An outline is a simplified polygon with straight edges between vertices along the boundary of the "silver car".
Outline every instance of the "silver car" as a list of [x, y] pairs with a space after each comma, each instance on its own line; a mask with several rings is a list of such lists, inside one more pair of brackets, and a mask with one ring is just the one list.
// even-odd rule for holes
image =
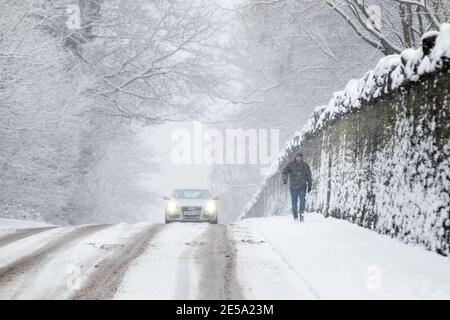
[[218, 220], [218, 197], [212, 197], [211, 193], [207, 190], [197, 189], [177, 189], [179, 190], [174, 190], [171, 197], [165, 197], [164, 200], [166, 200], [165, 207], [165, 223], [178, 222], [208, 222], [212, 224], [217, 224]]

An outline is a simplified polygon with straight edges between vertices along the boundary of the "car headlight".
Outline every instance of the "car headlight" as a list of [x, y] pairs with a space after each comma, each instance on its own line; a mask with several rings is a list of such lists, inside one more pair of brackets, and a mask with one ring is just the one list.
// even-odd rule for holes
[[169, 214], [173, 214], [177, 212], [178, 208], [177, 204], [175, 203], [177, 202], [171, 201], [167, 204], [166, 209]]
[[216, 212], [217, 206], [216, 208], [216, 203], [213, 201], [211, 201], [207, 203], [205, 207], [205, 211], [209, 214], [214, 214]]

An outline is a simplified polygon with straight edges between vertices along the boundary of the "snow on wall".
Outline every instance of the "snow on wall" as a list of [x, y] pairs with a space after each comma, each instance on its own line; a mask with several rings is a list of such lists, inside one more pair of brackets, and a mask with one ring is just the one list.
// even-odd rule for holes
[[[445, 254], [449, 253], [449, 236], [443, 225], [445, 220], [449, 218], [450, 204], [450, 114], [449, 106], [450, 92], [450, 24], [443, 24], [439, 33], [430, 33], [423, 36], [424, 48], [406, 50], [400, 54], [384, 57], [375, 68], [365, 74], [363, 78], [350, 80], [344, 91], [335, 93], [328, 105], [318, 107], [306, 125], [287, 143], [261, 188], [244, 210], [242, 218], [266, 215], [282, 215], [290, 213], [288, 189], [281, 185], [280, 170], [296, 151], [303, 150], [313, 170], [314, 190], [309, 196], [308, 204], [309, 210], [319, 211], [326, 215], [331, 215], [401, 239], [408, 243], [420, 244], [428, 249]], [[434, 49], [426, 55], [426, 43], [436, 39]]]

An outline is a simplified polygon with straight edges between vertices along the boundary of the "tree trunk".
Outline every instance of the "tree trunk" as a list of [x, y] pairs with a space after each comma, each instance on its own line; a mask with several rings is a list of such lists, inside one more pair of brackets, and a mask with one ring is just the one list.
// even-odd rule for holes
[[412, 14], [411, 5], [401, 3], [399, 6], [403, 35], [403, 38], [405, 47], [414, 47], [414, 36], [412, 26]]

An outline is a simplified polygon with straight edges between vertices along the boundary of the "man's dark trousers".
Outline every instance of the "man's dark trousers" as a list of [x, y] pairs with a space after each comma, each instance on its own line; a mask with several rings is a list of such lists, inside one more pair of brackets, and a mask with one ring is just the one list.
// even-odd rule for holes
[[[298, 214], [299, 212], [301, 216], [304, 213], [306, 204], [306, 188], [302, 188], [294, 189], [290, 189], [291, 196], [293, 215], [294, 213], [294, 219], [298, 219]], [[298, 212], [298, 203], [300, 199], [300, 208]]]

